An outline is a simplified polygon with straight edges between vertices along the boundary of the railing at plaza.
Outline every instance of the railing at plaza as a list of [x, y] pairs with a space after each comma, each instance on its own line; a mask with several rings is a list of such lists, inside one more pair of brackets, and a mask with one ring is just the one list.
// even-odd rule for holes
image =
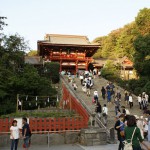
[[[47, 134], [47, 145], [49, 149], [50, 145], [50, 134], [54, 133], [58, 134], [65, 133], [69, 132], [69, 133], [73, 132], [76, 133], [77, 131], [77, 133], [81, 131], [79, 130], [68, 130], [54, 131], [44, 131], [40, 130], [42, 131], [32, 131], [32, 135], [36, 134], [38, 136], [37, 134]], [[1, 132], [0, 130], [0, 136], [4, 135], [8, 135], [9, 137], [10, 133], [11, 132]], [[20, 139], [23, 139], [21, 136]], [[31, 139], [32, 141], [32, 136]]]

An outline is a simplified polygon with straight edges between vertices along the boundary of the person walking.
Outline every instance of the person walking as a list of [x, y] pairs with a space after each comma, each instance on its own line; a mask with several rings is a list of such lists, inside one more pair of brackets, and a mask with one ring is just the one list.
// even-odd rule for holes
[[108, 109], [105, 103], [102, 109], [103, 119], [103, 121], [105, 126], [107, 126], [107, 121]]
[[133, 98], [130, 92], [129, 96], [129, 100], [130, 110], [133, 106]]
[[20, 135], [19, 127], [17, 125], [17, 120], [13, 120], [12, 125], [10, 128], [10, 131], [11, 135], [10, 133], [11, 145], [11, 150], [17, 150], [19, 139], [19, 133]]
[[90, 81], [91, 80], [87, 79], [86, 86], [86, 90], [87, 96], [91, 97], [90, 96]]
[[137, 126], [140, 130], [142, 138], [144, 139], [144, 132], [143, 121], [138, 117], [140, 116], [134, 115], [136, 119], [136, 122]]
[[150, 143], [150, 110], [147, 110], [145, 113], [147, 117], [147, 121], [148, 133], [148, 140]]
[[27, 150], [28, 150], [28, 149], [30, 145], [29, 146], [30, 142], [31, 132], [29, 126], [29, 124], [27, 122], [27, 118], [22, 118], [22, 125], [23, 123], [22, 131], [22, 135], [24, 142], [24, 149]]
[[[150, 150], [150, 147], [145, 143], [143, 138], [142, 138], [140, 130], [137, 126], [136, 124], [136, 120], [135, 116], [130, 116], [127, 122], [127, 127], [125, 127], [125, 139], [128, 143], [132, 142], [132, 146], [133, 150], [142, 150], [141, 147], [140, 143], [144, 145], [147, 149], [148, 150]], [[132, 140], [131, 142], [131, 138], [133, 136]]]
[[108, 106], [111, 102], [111, 92], [109, 88], [107, 91], [107, 98]]
[[118, 121], [116, 121], [115, 128], [116, 131], [117, 129], [117, 134], [119, 142], [120, 142], [119, 145], [118, 150], [123, 150], [124, 149], [124, 145], [123, 142], [125, 138], [124, 133], [125, 124], [124, 123], [124, 114], [121, 114], [119, 117]]
[[140, 109], [142, 108], [142, 99], [141, 94], [139, 94], [138, 99], [138, 101]]
[[102, 108], [100, 102], [97, 102], [96, 107], [95, 109], [97, 110], [95, 110], [98, 115], [99, 118], [101, 119]]
[[115, 114], [117, 115], [118, 114], [118, 110], [120, 110], [120, 103], [118, 99], [116, 97], [114, 102], [115, 106]]
[[103, 100], [105, 100], [106, 91], [103, 85], [101, 91], [101, 92]]
[[98, 101], [98, 91], [96, 89], [94, 92], [94, 99], [97, 104]]
[[128, 105], [129, 95], [128, 96], [128, 91], [126, 89], [124, 92], [124, 100], [126, 105]]

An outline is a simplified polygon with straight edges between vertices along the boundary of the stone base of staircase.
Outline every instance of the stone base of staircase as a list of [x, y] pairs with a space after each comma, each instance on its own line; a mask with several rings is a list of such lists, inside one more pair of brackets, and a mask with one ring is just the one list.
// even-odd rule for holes
[[79, 143], [80, 141], [81, 145], [88, 146], [103, 145], [107, 144], [107, 135], [105, 129], [101, 128], [92, 127], [87, 129], [82, 129], [81, 132]]

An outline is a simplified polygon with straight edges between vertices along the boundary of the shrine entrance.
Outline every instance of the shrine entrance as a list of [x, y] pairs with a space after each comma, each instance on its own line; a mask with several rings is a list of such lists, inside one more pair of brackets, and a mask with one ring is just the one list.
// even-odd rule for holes
[[90, 42], [86, 36], [70, 35], [64, 35], [50, 34], [46, 34], [45, 39], [42, 41], [38, 41], [38, 55], [42, 57], [44, 62], [50, 62], [48, 61], [55, 62], [59, 62], [60, 64], [60, 72], [64, 70], [67, 71], [69, 71], [74, 74], [79, 70], [81, 69], [88, 70], [88, 64], [92, 62], [93, 62], [92, 56], [93, 56], [100, 46], [98, 43], [90, 43]]

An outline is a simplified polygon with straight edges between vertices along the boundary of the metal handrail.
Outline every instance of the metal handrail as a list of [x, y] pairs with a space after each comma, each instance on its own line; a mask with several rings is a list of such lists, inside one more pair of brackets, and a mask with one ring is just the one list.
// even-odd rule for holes
[[[94, 115], [92, 114], [94, 113], [90, 110], [92, 109], [89, 109], [89, 108], [84, 101], [80, 98], [79, 97], [73, 90], [73, 88], [68, 84], [67, 83], [67, 82], [63, 76], [61, 75], [60, 74], [60, 78], [64, 81], [67, 88], [68, 88], [72, 95], [73, 95], [79, 100], [82, 105], [87, 111], [90, 116]], [[99, 126], [99, 127], [104, 128], [108, 136], [110, 136], [110, 132], [100, 119], [99, 120], [98, 116], [95, 116], [96, 121]]]

